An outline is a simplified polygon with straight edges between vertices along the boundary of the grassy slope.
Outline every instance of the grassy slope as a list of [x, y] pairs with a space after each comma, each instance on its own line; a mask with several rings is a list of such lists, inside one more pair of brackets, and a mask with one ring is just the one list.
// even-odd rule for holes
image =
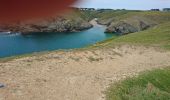
[[105, 21], [111, 18], [112, 18], [116, 21], [119, 20], [123, 20], [135, 17], [144, 18], [146, 18], [153, 21], [160, 23], [168, 21], [170, 21], [170, 13], [168, 12], [160, 12], [144, 11], [132, 11], [127, 10], [123, 11], [109, 11], [98, 13], [97, 14], [98, 18], [99, 16], [99, 20], [103, 20]]
[[170, 23], [164, 23], [166, 24], [161, 24], [152, 28], [148, 30], [135, 33], [130, 34], [125, 36], [122, 36], [116, 39], [112, 40], [113, 43], [123, 43], [128, 44], [126, 43], [134, 44], [138, 44], [149, 45], [163, 47], [170, 48]]
[[159, 25], [144, 31], [133, 33], [126, 35], [117, 37], [117, 38], [114, 37], [110, 39], [106, 40], [102, 42], [97, 43], [94, 47], [98, 47], [103, 46], [108, 47], [120, 44], [124, 44], [141, 45], [148, 46], [159, 47], [167, 49], [170, 49], [170, 22], [166, 22], [168, 23], [161, 24]]
[[[108, 89], [106, 93], [106, 99], [109, 100], [170, 100], [170, 68], [166, 68], [161, 70], [160, 69], [148, 72], [145, 72], [137, 77], [127, 79], [121, 82], [115, 83], [117, 84], [112, 84]], [[155, 20], [159, 25], [144, 31], [133, 33], [115, 38], [115, 37], [99, 43], [95, 46], [100, 47], [102, 46], [109, 47], [121, 44], [144, 45], [158, 47], [163, 48], [170, 49], [170, 13], [152, 12], [129, 12], [131, 13], [124, 14], [118, 17], [120, 19], [124, 19], [128, 17], [131, 17], [137, 14], [137, 16], [141, 16], [152, 20]]]
[[96, 18], [97, 14], [97, 12], [95, 11], [83, 11], [75, 10], [71, 10], [69, 13], [62, 15], [68, 19], [74, 19], [74, 20], [78, 19], [82, 19], [86, 21], [89, 21], [95, 18]]
[[146, 72], [142, 74], [137, 77], [128, 79], [125, 80], [120, 83], [113, 84], [108, 90], [106, 93], [106, 96], [107, 100], [170, 100], [170, 69], [168, 68], [164, 69], [160, 69], [148, 72]]
[[99, 19], [99, 20], [103, 21], [107, 21], [109, 19], [116, 19], [116, 20], [120, 18], [122, 16], [127, 15], [127, 14], [132, 12], [136, 13], [139, 11], [127, 11], [129, 10], [122, 11], [116, 10], [118, 11], [114, 10], [116, 11], [108, 11], [97, 13], [97, 15]]

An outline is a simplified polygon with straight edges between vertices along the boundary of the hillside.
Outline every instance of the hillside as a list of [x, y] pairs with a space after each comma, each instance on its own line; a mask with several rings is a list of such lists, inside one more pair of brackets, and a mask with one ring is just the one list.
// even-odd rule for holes
[[170, 21], [170, 13], [166, 12], [159, 12], [143, 11], [115, 11], [113, 12], [107, 12], [108, 13], [107, 15], [105, 11], [105, 15], [101, 14], [104, 15], [100, 18], [99, 19], [99, 23], [104, 24], [105, 24], [109, 27], [106, 29], [106, 33], [112, 33], [125, 34], [137, 32], [141, 31], [146, 30], [159, 24], [161, 24]]
[[169, 26], [170, 28], [170, 22], [168, 22], [166, 23], [160, 24], [151, 28], [150, 29], [139, 32], [132, 33], [130, 34], [117, 37], [116, 38], [114, 37], [110, 39], [100, 42], [93, 46], [91, 47], [102, 47], [100, 46], [109, 47], [114, 47], [116, 45], [128, 44], [129, 45], [142, 45], [146, 46], [166, 49], [170, 49], [170, 31]]

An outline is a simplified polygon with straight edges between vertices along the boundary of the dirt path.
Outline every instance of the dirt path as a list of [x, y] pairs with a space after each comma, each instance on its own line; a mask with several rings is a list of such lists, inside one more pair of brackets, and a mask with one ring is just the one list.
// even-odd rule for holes
[[163, 67], [170, 66], [170, 52], [161, 51], [156, 50], [152, 48], [139, 47], [129, 46], [121, 46], [116, 48], [104, 49], [89, 51], [83, 51], [59, 52], [55, 52], [48, 54], [40, 56], [28, 57], [17, 59], [4, 63], [0, 63], [0, 83], [6, 84], [6, 88], [0, 88], [0, 100], [103, 100], [104, 96], [103, 92], [110, 83], [115, 82], [126, 77], [135, 75], [139, 72], [146, 70], [150, 70], [150, 69]]

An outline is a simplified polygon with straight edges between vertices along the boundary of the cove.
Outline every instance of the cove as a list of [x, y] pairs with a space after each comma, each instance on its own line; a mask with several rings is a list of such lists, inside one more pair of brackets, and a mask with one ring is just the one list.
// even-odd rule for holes
[[45, 51], [49, 51], [63, 49], [70, 49], [81, 48], [90, 45], [94, 44], [97, 42], [105, 40], [115, 35], [113, 34], [106, 34], [104, 33], [105, 27], [101, 26], [94, 26], [94, 27], [88, 30], [80, 32], [66, 33], [30, 33], [29, 35], [13, 34], [8, 35], [0, 34], [0, 58], [4, 57], [17, 56], [15, 55], [27, 54], [37, 52]]

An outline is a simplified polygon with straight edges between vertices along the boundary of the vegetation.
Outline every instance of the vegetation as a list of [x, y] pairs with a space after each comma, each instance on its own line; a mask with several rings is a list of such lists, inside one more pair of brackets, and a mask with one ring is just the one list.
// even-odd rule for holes
[[146, 72], [145, 72], [137, 77], [127, 79], [121, 82], [114, 84], [109, 87], [107, 92], [106, 93], [106, 100], [170, 100], [170, 68], [165, 68], [167, 69], [160, 69], [152, 71]]
[[74, 10], [70, 12], [70, 13], [62, 15], [68, 19], [74, 20], [81, 19], [82, 21], [82, 19], [86, 21], [89, 21], [97, 17], [96, 13], [97, 15], [97, 11], [87, 11], [89, 10], [85, 11]]
[[98, 47], [103, 46], [108, 47], [117, 45], [126, 44], [139, 45], [148, 46], [157, 47], [170, 50], [170, 22], [166, 22], [168, 23], [161, 24], [147, 30], [139, 32], [133, 33], [131, 33], [127, 35], [119, 36], [115, 37], [115, 36], [109, 39], [98, 43], [92, 46], [94, 47]]
[[[167, 69], [159, 69], [147, 72], [145, 72], [138, 76], [137, 77], [129, 78], [125, 80], [111, 85], [106, 92], [106, 99], [109, 100], [170, 100], [170, 68], [165, 68]], [[101, 42], [96, 45], [96, 47], [101, 45], [107, 47], [124, 44], [140, 45], [156, 47], [170, 49], [170, 13], [160, 12], [130, 12], [116, 17], [120, 19], [126, 19], [128, 18], [128, 21], [133, 19], [129, 19], [130, 18], [134, 16], [137, 16], [144, 19], [147, 18], [147, 21], [151, 21], [155, 20], [155, 23], [157, 23], [157, 25], [153, 27], [146, 30], [134, 33], [131, 33], [127, 35], [120, 36], [116, 38], [114, 37], [105, 41]]]
[[148, 45], [162, 47], [166, 48], [170, 48], [170, 31], [169, 26], [170, 28], [170, 23], [164, 23], [166, 24], [161, 24], [157, 26], [152, 28], [145, 31], [138, 32], [129, 34], [130, 35], [125, 35], [115, 39], [110, 40], [110, 43], [118, 43], [121, 44], [119, 43], [129, 44], [127, 43], [132, 44], [137, 44]]
[[88, 57], [88, 59], [90, 62], [94, 62], [103, 60], [103, 58], [100, 58]]
[[[133, 21], [134, 18], [135, 17], [139, 19], [145, 19], [143, 20], [149, 19], [147, 20], [153, 21], [158, 23], [162, 23], [165, 22], [170, 21], [170, 13], [166, 12], [161, 12], [145, 11], [137, 11], [133, 10], [135, 11], [129, 10], [114, 10], [116, 11], [112, 10], [114, 11], [108, 11], [97, 13], [96, 17], [97, 15], [99, 19], [99, 20], [108, 21], [106, 20], [112, 19], [112, 21], [116, 21], [125, 20], [127, 19]], [[131, 19], [132, 17], [133, 19]]]
[[156, 25], [150, 28], [149, 29], [134, 33], [131, 33], [127, 35], [119, 36], [115, 36], [112, 38], [98, 43], [93, 46], [94, 47], [99, 47], [103, 46], [108, 47], [119, 44], [129, 44], [146, 45], [160, 47], [168, 49], [170, 49], [170, 13], [168, 12], [163, 12], [145, 11], [140, 11], [122, 10], [114, 10], [110, 11], [85, 11], [81, 12], [82, 17], [83, 16], [87, 16], [84, 18], [92, 19], [97, 17], [98, 19], [99, 17], [99, 23], [104, 24], [114, 23], [116, 21], [126, 20], [127, 23], [134, 24], [135, 27], [137, 23], [135, 20], [142, 20], [146, 23], [154, 24]]

